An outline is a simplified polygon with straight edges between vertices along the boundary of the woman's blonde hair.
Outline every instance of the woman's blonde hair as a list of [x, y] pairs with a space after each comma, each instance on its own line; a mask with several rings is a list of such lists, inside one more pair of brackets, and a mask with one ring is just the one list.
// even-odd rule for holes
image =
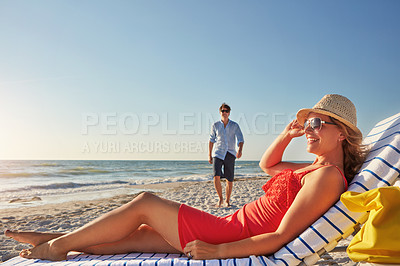
[[342, 144], [343, 148], [344, 156], [344, 174], [349, 184], [351, 182], [354, 176], [358, 171], [363, 163], [369, 151], [368, 146], [362, 144], [362, 134], [355, 131], [343, 123], [336, 119], [331, 117], [331, 119], [335, 124], [341, 128], [346, 137]]

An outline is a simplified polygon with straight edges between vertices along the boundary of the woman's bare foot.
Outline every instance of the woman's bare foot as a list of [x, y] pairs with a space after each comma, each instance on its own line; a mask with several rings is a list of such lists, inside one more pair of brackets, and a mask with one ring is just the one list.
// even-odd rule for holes
[[31, 249], [25, 249], [20, 252], [20, 256], [24, 258], [33, 259], [41, 259], [46, 260], [57, 261], [66, 260], [67, 256], [67, 252], [63, 250], [58, 249], [54, 244], [54, 241], [50, 241], [41, 244]]
[[51, 233], [31, 232], [22, 232], [12, 231], [8, 229], [4, 231], [4, 235], [8, 237], [12, 238], [17, 241], [23, 243], [27, 243], [33, 245], [34, 247], [58, 237], [59, 237], [65, 234], [59, 233]]

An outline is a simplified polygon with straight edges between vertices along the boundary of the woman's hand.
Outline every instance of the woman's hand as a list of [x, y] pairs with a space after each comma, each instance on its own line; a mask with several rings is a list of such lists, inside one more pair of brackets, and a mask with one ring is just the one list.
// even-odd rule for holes
[[296, 121], [298, 120], [294, 120], [288, 124], [282, 132], [267, 149], [264, 153], [260, 161], [259, 165], [262, 170], [266, 173], [272, 176], [280, 172], [285, 169], [289, 169], [296, 170], [304, 167], [309, 164], [285, 162], [282, 161], [283, 154], [289, 144], [293, 138], [299, 137], [305, 134], [303, 127]]
[[221, 245], [215, 245], [204, 242], [199, 240], [194, 240], [196, 241], [189, 242], [184, 249], [184, 253], [190, 258], [203, 260], [201, 259], [212, 259], [221, 258], [220, 250]]
[[284, 132], [286, 132], [290, 138], [294, 138], [299, 137], [305, 134], [305, 132], [303, 126], [298, 123], [296, 119], [295, 119], [287, 125]]

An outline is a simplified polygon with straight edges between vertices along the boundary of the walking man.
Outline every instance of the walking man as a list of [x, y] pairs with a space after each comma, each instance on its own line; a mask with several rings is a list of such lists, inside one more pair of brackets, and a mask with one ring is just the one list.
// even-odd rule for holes
[[[243, 135], [238, 124], [235, 122], [229, 119], [231, 109], [227, 104], [223, 103], [219, 109], [221, 120], [214, 123], [211, 129], [209, 143], [209, 163], [213, 164], [214, 180], [214, 185], [218, 195], [219, 199], [217, 206], [220, 207], [223, 203], [222, 188], [220, 179], [223, 178], [227, 179], [226, 188], [226, 196], [225, 205], [230, 207], [230, 198], [233, 186], [235, 159], [241, 157], [244, 142]], [[238, 150], [236, 153], [236, 142], [237, 141]], [[215, 143], [215, 148], [213, 149]]]

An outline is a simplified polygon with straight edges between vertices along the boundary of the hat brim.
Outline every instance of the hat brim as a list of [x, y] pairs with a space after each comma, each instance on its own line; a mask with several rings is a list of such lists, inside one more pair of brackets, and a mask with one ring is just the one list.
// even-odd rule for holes
[[306, 120], [310, 112], [311, 113], [317, 113], [329, 116], [334, 118], [346, 125], [357, 133], [361, 135], [362, 135], [361, 131], [358, 128], [348, 121], [337, 115], [329, 111], [324, 110], [320, 109], [301, 109], [296, 113], [297, 121], [301, 124], [299, 125], [304, 125], [304, 123]]

